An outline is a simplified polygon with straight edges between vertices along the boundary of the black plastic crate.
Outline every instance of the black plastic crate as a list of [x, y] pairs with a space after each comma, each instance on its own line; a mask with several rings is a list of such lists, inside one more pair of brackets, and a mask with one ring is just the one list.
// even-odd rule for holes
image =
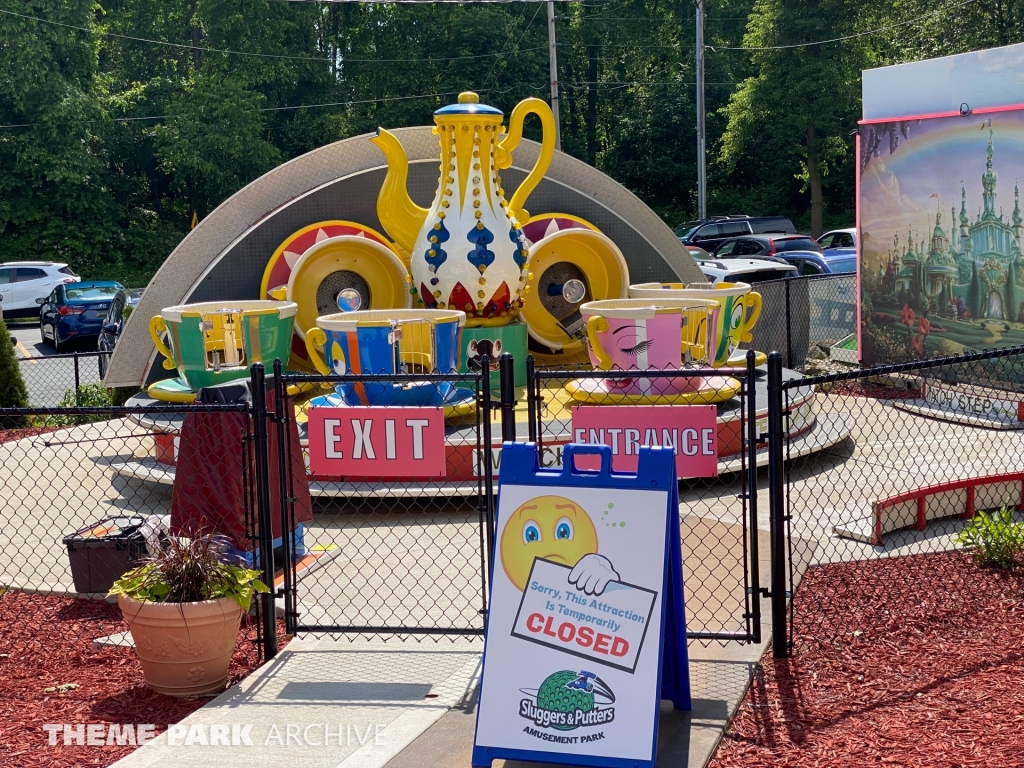
[[137, 516], [121, 516], [107, 518], [91, 524], [62, 539], [67, 548], [75, 590], [80, 593], [106, 593], [115, 581], [146, 555], [145, 539], [139, 530], [146, 518]]

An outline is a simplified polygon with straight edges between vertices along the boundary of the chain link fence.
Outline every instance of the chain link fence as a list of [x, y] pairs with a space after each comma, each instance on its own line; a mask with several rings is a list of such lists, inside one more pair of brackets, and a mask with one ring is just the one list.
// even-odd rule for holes
[[[672, 445], [683, 457], [680, 461], [680, 520], [688, 637], [703, 642], [721, 641], [760, 642], [759, 571], [768, 566], [767, 537], [759, 537], [756, 498], [750, 492], [752, 462], [767, 461], [765, 450], [758, 454], [750, 413], [765, 409], [764, 371], [755, 369], [752, 357], [747, 368], [655, 371], [533, 370], [526, 397], [530, 420], [529, 437], [540, 445], [543, 466], [561, 467], [563, 446], [568, 442], [597, 443], [612, 447], [614, 469], [634, 469], [639, 446]], [[704, 417], [714, 433], [718, 453], [710, 468], [697, 464], [694, 441], [698, 433], [685, 406], [702, 406], [710, 412]], [[758, 404], [757, 381], [761, 380], [761, 400]], [[621, 420], [624, 411], [629, 414], [629, 424]]]
[[[784, 367], [798, 369], [805, 365], [810, 356], [829, 353], [832, 348], [857, 332], [857, 291], [855, 274], [838, 274], [797, 277], [757, 283], [755, 289], [762, 297], [761, 315], [752, 331], [753, 340], [742, 347], [766, 352], [776, 350], [782, 354]], [[856, 348], [855, 343], [842, 360], [856, 361]]]
[[107, 352], [73, 352], [73, 353], [38, 356], [19, 356], [17, 361], [28, 391], [29, 399], [28, 406], [32, 408], [62, 408], [103, 405], [108, 402], [106, 392], [102, 384], [102, 374], [111, 354]]
[[794, 399], [810, 387], [819, 419], [832, 415], [832, 424], [850, 426], [849, 437], [820, 452], [800, 457], [785, 449], [785, 519], [789, 561], [787, 577], [792, 595], [788, 641], [798, 649], [809, 643], [842, 643], [872, 632], [872, 628], [970, 599], [973, 577], [976, 573], [960, 536], [977, 510], [1024, 509], [1024, 396], [1020, 387], [1007, 389], [1005, 383], [1024, 379], [1024, 349], [1014, 349], [831, 375], [783, 383], [783, 415], [792, 416]]
[[[231, 542], [226, 554], [261, 566], [268, 583], [274, 583], [273, 562], [259, 563], [259, 527], [250, 487], [256, 469], [248, 405], [190, 405], [188, 416], [171, 407], [81, 407], [0, 409], [0, 596], [0, 625], [26, 624], [31, 633], [49, 633], [57, 627], [45, 601], [24, 600], [24, 595], [60, 595], [103, 600], [114, 580], [157, 549], [166, 536], [199, 531], [224, 535]], [[175, 473], [175, 448], [202, 457], [201, 472]], [[273, 614], [273, 602], [257, 602], [248, 621], [260, 629]], [[171, 425], [183, 425], [188, 420], [193, 426], [205, 422], [207, 429], [193, 429], [186, 446], [169, 433]], [[258, 633], [256, 643], [262, 648], [265, 639]]]
[[[237, 403], [224, 389], [192, 406], [28, 408], [0, 410], [0, 620], [49, 629], [47, 614], [30, 611], [9, 596], [37, 593], [102, 598], [113, 579], [147, 549], [141, 526], [169, 520], [227, 529], [239, 556], [255, 559], [260, 551], [274, 554], [261, 564], [274, 588], [258, 616], [268, 657], [275, 651], [274, 613], [284, 614], [289, 632], [430, 636], [479, 635], [484, 631], [496, 478], [500, 476], [502, 440], [537, 441], [545, 466], [559, 466], [567, 442], [606, 443], [625, 464], [641, 445], [673, 445], [679, 455], [681, 528], [689, 639], [702, 642], [760, 642], [762, 596], [769, 596], [777, 654], [807, 642], [835, 642], [867, 631], [865, 615], [889, 622], [930, 600], [965, 599], [971, 583], [960, 534], [976, 510], [1024, 505], [1024, 347], [971, 355], [808, 378], [782, 368], [780, 356], [771, 355], [766, 372], [749, 354], [746, 367], [661, 371], [539, 370], [527, 358], [525, 390], [514, 387], [514, 362], [507, 355], [472, 374], [405, 373], [391, 376], [313, 376], [281, 373], [265, 380], [258, 365]], [[898, 573], [903, 567], [931, 569], [929, 594], [905, 586]], [[703, 466], [697, 446], [708, 433], [717, 445], [711, 467]]]
[[[489, 370], [485, 361], [483, 374], [403, 374], [383, 376], [316, 376], [280, 373], [276, 378], [272, 420], [283, 426], [278, 456], [287, 457], [300, 443], [305, 466], [279, 465], [281, 478], [308, 472], [317, 515], [305, 527], [305, 552], [297, 554], [283, 590], [289, 632], [324, 632], [346, 637], [391, 633], [431, 636], [484, 634], [487, 592], [487, 541], [491, 540], [494, 490], [491, 469], [491, 407]], [[292, 495], [276, 511], [290, 528], [301, 506]], [[298, 407], [290, 394], [304, 393]]]

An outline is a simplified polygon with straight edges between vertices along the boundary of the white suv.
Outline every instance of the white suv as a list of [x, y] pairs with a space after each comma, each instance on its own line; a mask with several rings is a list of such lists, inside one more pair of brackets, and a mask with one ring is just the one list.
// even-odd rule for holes
[[736, 258], [720, 259], [710, 258], [706, 259], [695, 259], [698, 266], [711, 284], [739, 282], [750, 284], [796, 276], [798, 272], [797, 268], [785, 262], [770, 260]]
[[45, 299], [57, 284], [78, 282], [82, 279], [70, 269], [66, 263], [59, 263], [38, 261], [0, 262], [0, 296], [2, 300], [4, 314], [7, 318], [39, 316], [39, 299]]

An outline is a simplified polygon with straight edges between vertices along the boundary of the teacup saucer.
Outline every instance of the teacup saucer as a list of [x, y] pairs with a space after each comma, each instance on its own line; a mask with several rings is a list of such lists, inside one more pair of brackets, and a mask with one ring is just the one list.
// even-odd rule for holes
[[682, 404], [712, 404], [729, 400], [739, 392], [741, 387], [740, 381], [734, 378], [722, 376], [684, 378], [688, 385], [683, 383], [684, 377], [677, 379], [624, 379], [614, 380], [593, 378], [571, 380], [565, 386], [565, 390], [573, 400], [580, 403], [597, 404], [663, 405]]

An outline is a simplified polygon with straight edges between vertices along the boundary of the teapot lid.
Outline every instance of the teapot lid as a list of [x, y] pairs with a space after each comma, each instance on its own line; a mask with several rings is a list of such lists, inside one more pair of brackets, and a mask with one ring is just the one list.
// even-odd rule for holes
[[485, 115], [500, 116], [503, 114], [500, 109], [479, 103], [479, 96], [474, 92], [467, 91], [459, 94], [457, 103], [445, 106], [434, 112], [434, 116], [463, 115]]

